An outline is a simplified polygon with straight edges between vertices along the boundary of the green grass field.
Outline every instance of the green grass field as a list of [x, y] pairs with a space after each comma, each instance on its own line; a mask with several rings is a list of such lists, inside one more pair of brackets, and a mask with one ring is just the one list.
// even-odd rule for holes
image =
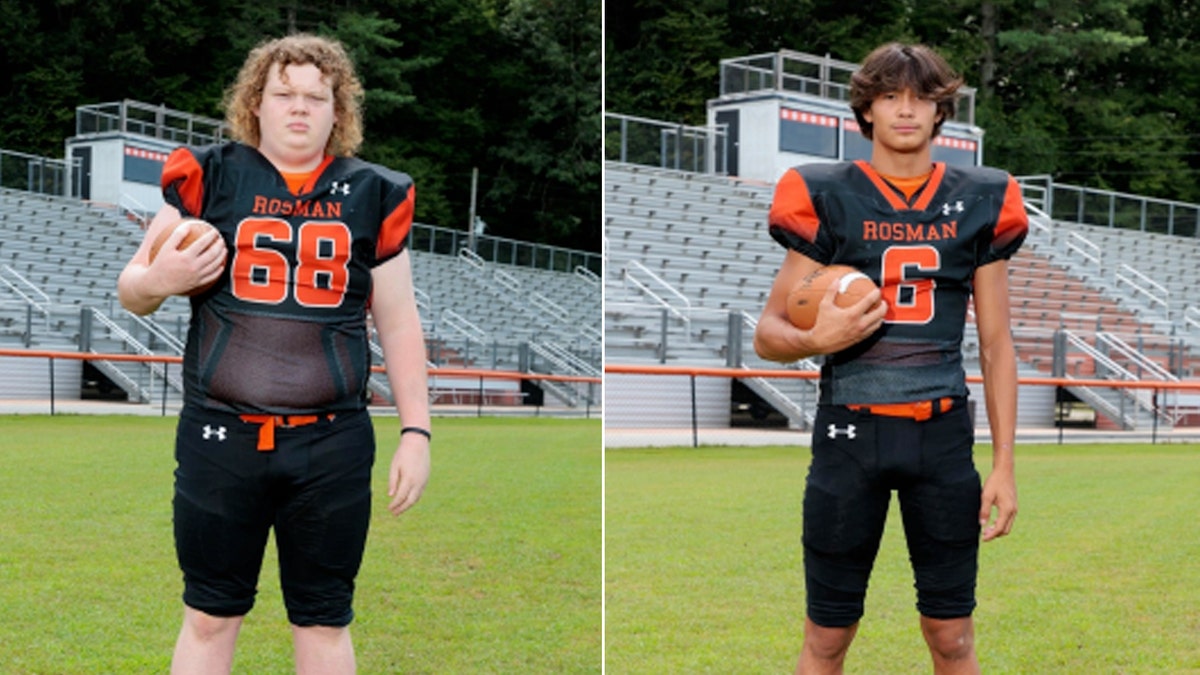
[[[1200, 507], [1200, 446], [1089, 445], [1085, 446], [1024, 446], [1018, 448], [1019, 516], [1012, 536], [982, 546], [977, 642], [984, 673], [1200, 673], [1200, 539], [1195, 530]], [[798, 655], [804, 611], [800, 508], [809, 455], [806, 447], [609, 450], [605, 460], [606, 660], [607, 675], [679, 673], [791, 673]], [[928, 654], [918, 630], [914, 593], [895, 500], [867, 600], [867, 613], [847, 661], [848, 673], [929, 673]], [[981, 446], [976, 460], [984, 474], [990, 465], [990, 448]]]
[[[434, 419], [433, 476], [421, 504], [397, 520], [386, 513], [386, 471], [400, 428], [395, 419], [377, 420], [380, 455], [376, 463], [375, 516], [359, 583], [353, 632], [362, 673], [598, 673], [601, 669], [601, 433], [599, 420], [485, 419]], [[171, 519], [174, 419], [76, 416], [40, 417], [2, 416], [0, 430], [0, 674], [166, 673], [182, 611], [180, 574], [174, 559]], [[234, 672], [258, 674], [292, 673], [290, 634], [278, 589], [273, 550], [264, 566], [258, 602], [242, 630]]]

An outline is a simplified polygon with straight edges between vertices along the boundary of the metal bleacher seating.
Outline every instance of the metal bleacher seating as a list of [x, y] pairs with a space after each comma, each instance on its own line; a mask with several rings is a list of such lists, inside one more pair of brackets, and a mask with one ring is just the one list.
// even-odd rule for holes
[[[90, 350], [102, 353], [129, 352], [179, 354], [190, 311], [186, 298], [171, 298], [148, 320], [139, 320], [121, 309], [116, 299], [116, 278], [143, 238], [140, 226], [113, 207], [18, 191], [0, 189], [0, 347]], [[520, 351], [518, 343], [530, 344], [540, 372], [599, 374], [601, 296], [598, 279], [580, 273], [540, 270], [413, 250], [414, 279], [431, 358], [438, 364], [516, 370]], [[146, 366], [122, 364], [104, 372], [132, 393], [146, 393]], [[447, 319], [453, 314], [463, 319], [456, 323]]]
[[[605, 330], [606, 352], [609, 361], [762, 366], [750, 346], [754, 317], [760, 313], [783, 253], [766, 231], [772, 187], [729, 178], [617, 163], [607, 163], [605, 193], [606, 223]], [[1160, 368], [1174, 375], [1193, 376], [1200, 371], [1200, 344], [1177, 337], [1188, 334], [1187, 307], [1198, 304], [1200, 240], [1053, 222], [1035, 213], [1028, 243], [1009, 265], [1014, 336], [1022, 373], [1051, 374], [1053, 337], [1060, 328], [1086, 335], [1060, 366], [1075, 377], [1093, 377], [1106, 368]], [[1166, 289], [1166, 308], [1147, 304], [1143, 293], [1132, 294], [1113, 276], [1119, 273], [1139, 281], [1143, 276]], [[1104, 254], [1095, 270], [1078, 264], [1066, 242], [1090, 237]], [[978, 370], [977, 340], [971, 320], [963, 346], [968, 369]], [[795, 409], [804, 409], [811, 399], [809, 388], [793, 384]], [[740, 324], [740, 344], [730, 345], [730, 325]], [[1123, 359], [1113, 354], [1130, 346], [1140, 353]], [[730, 312], [743, 316], [731, 322]]]
[[[1057, 224], [1063, 238], [1073, 244], [1070, 255], [1083, 276], [1100, 280], [1114, 280], [1127, 266], [1161, 287], [1161, 292], [1151, 285], [1150, 290], [1161, 296], [1164, 302], [1160, 309], [1172, 316], [1183, 317], [1190, 307], [1200, 308], [1200, 293], [1196, 290], [1200, 282], [1200, 238], [1095, 226], [1059, 221]], [[1093, 261], [1083, 255], [1088, 251]]]
[[[464, 252], [453, 256], [413, 252], [414, 281], [421, 291], [426, 332], [446, 344], [475, 345], [475, 350], [489, 350], [498, 344], [510, 345], [551, 342], [582, 353], [594, 352], [595, 373], [599, 372], [601, 294], [597, 283], [577, 273], [554, 272], [483, 261]], [[492, 358], [492, 362], [477, 361], [477, 365], [516, 368], [514, 350], [501, 351], [501, 356]], [[530, 302], [534, 297], [543, 299], [540, 303]]]
[[[756, 357], [751, 346], [754, 323], [762, 308], [782, 254], [767, 232], [766, 216], [773, 187], [764, 183], [618, 163], [607, 163], [605, 189], [607, 263], [605, 281], [605, 344], [607, 361], [768, 368], [778, 367]], [[817, 389], [811, 380], [746, 378], [743, 382], [785, 413], [797, 427], [810, 422]], [[807, 360], [796, 367], [815, 370], [816, 364]]]

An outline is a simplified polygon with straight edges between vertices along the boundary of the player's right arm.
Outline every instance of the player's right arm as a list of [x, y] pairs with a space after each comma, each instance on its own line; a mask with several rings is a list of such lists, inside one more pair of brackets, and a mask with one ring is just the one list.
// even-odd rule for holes
[[144, 316], [154, 312], [169, 296], [185, 292], [219, 276], [223, 270], [225, 255], [224, 245], [214, 246], [220, 239], [219, 233], [209, 232], [183, 251], [176, 250], [186, 233], [184, 228], [172, 233], [162, 247], [153, 264], [150, 263], [150, 249], [161, 231], [178, 223], [182, 214], [170, 204], [163, 206], [153, 218], [138, 249], [120, 274], [117, 285], [119, 301], [124, 308], [137, 315]]
[[881, 327], [887, 308], [878, 290], [874, 290], [850, 307], [842, 308], [836, 305], [837, 284], [830, 284], [819, 306], [817, 321], [810, 330], [799, 329], [789, 321], [787, 310], [787, 298], [791, 290], [803, 279], [822, 265], [799, 252], [789, 250], [776, 276], [754, 335], [754, 347], [757, 354], [767, 360], [784, 363], [815, 355], [835, 353], [851, 346], [866, 338]]

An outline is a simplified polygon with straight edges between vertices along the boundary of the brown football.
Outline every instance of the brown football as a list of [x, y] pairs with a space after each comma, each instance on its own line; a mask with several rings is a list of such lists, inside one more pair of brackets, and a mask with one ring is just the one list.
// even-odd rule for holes
[[[149, 253], [149, 260], [152, 264], [162, 247], [175, 230], [181, 227], [187, 227], [188, 231], [178, 246], [178, 250], [184, 250], [188, 248], [207, 231], [216, 228], [206, 221], [194, 218], [183, 218], [174, 225], [163, 229], [152, 244]], [[202, 294], [220, 281], [220, 276], [212, 282], [189, 290], [185, 295], [192, 296]]]
[[819, 268], [804, 278], [792, 289], [787, 299], [787, 310], [790, 321], [796, 326], [805, 330], [811, 329], [816, 322], [820, 303], [829, 285], [836, 282], [840, 285], [834, 302], [840, 307], [851, 306], [877, 287], [869, 277], [851, 266], [834, 264]]

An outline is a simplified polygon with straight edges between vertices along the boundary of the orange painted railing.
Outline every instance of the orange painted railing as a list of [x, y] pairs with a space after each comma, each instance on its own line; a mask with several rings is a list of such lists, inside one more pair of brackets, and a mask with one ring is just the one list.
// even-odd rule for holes
[[[692, 425], [693, 445], [698, 444], [698, 431], [695, 410], [695, 377], [732, 378], [770, 378], [819, 379], [819, 372], [782, 369], [753, 369], [680, 365], [628, 364], [606, 364], [604, 370], [606, 374], [648, 375], [657, 376], [687, 376], [692, 378], [693, 406]], [[1152, 391], [1155, 411], [1160, 411], [1159, 392], [1200, 392], [1200, 379], [1177, 381], [1145, 380], [1140, 381], [1055, 377], [1028, 376], [1017, 378], [1020, 385], [1042, 386], [1135, 389]], [[1157, 442], [1158, 432], [1158, 417], [1156, 413], [1152, 430], [1152, 442]], [[978, 375], [968, 375], [966, 379], [971, 383], [981, 383], [984, 379]], [[1200, 412], [1194, 404], [1183, 407], [1194, 416]], [[1063, 441], [1063, 425], [1059, 425], [1059, 442]], [[1174, 410], [1179, 411], [1179, 407], [1175, 405]]]
[[[433, 367], [427, 369], [427, 374], [430, 379], [445, 378], [466, 378], [479, 380], [481, 389], [484, 380], [497, 380], [518, 381], [522, 380], [568, 382], [599, 385], [603, 382], [601, 377], [591, 376], [548, 374], [464, 368], [453, 368]], [[148, 363], [182, 364], [182, 357], [165, 355], [141, 355], [117, 353], [99, 353], [22, 349], [0, 349], [0, 357], [40, 358], [48, 360], [52, 373], [54, 360], [135, 362]], [[383, 366], [373, 366], [371, 371], [379, 373], [387, 372]], [[51, 413], [54, 409], [53, 381], [51, 387]], [[479, 407], [483, 405], [483, 396], [479, 395], [477, 402]], [[164, 392], [163, 402], [164, 412], [166, 405], [166, 396]], [[593, 404], [589, 399], [588, 403], [589, 413]]]
[[[605, 364], [604, 373], [621, 374], [665, 375], [709, 377], [818, 379], [819, 375], [817, 371], [802, 371], [782, 369], [746, 369], [723, 367], [648, 365], [636, 364]], [[1018, 377], [1018, 384], [1049, 386], [1096, 387], [1139, 389], [1149, 389], [1200, 392], [1200, 380], [1186, 380], [1174, 382], [1152, 380], [1131, 381], [1127, 380], [1085, 379], [1035, 376], [1037, 377]], [[984, 379], [977, 375], [967, 375], [967, 382], [980, 383]]]
[[[156, 363], [182, 363], [182, 357], [165, 355], [144, 355], [109, 353], [95, 353], [20, 349], [0, 349], [0, 356], [92, 361], [92, 360]], [[427, 373], [432, 377], [480, 377], [487, 379], [567, 381], [598, 384], [603, 381], [601, 377], [529, 373], [463, 368], [439, 368], [428, 368]], [[372, 372], [386, 372], [382, 366], [373, 366]]]

